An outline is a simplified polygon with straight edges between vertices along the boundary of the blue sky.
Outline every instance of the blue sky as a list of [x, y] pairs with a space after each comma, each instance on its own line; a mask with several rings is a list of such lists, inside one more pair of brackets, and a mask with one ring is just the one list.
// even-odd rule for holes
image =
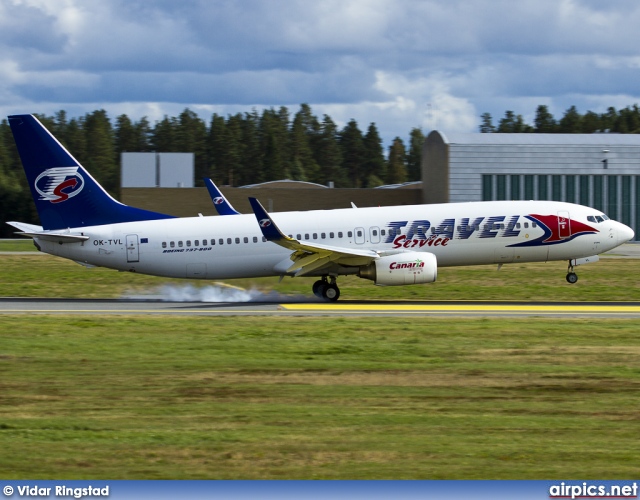
[[342, 126], [353, 117], [364, 132], [371, 121], [376, 123], [386, 144], [397, 135], [406, 140], [412, 127], [460, 132], [478, 131], [480, 113], [491, 112], [496, 122], [508, 108], [531, 122], [538, 104], [546, 104], [558, 119], [571, 104], [581, 111], [603, 111], [609, 106], [620, 108], [640, 102], [640, 2], [629, 0], [365, 0], [0, 0], [0, 116], [16, 113], [52, 113], [63, 108], [73, 117], [104, 107], [112, 118], [124, 112], [134, 119], [146, 116], [153, 122], [166, 115], [175, 116], [188, 106], [207, 121], [213, 112], [225, 114], [285, 105], [294, 113], [303, 101], [310, 104], [315, 115], [328, 114]]

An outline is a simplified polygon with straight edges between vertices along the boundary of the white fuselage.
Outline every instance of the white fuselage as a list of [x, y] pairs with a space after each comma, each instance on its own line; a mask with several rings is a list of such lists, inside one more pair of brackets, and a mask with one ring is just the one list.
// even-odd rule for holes
[[[274, 213], [272, 217], [282, 232], [304, 242], [348, 249], [371, 249], [383, 255], [400, 252], [428, 252], [436, 255], [438, 267], [574, 259], [592, 256], [611, 249], [628, 240], [634, 234], [628, 227], [613, 220], [594, 220], [602, 212], [580, 205], [546, 201], [508, 201], [430, 205], [423, 205]], [[85, 242], [60, 243], [35, 238], [42, 251], [85, 264], [160, 276], [184, 278], [221, 279], [281, 275], [289, 267], [291, 251], [264, 239], [255, 215], [242, 215], [183, 218], [125, 223], [70, 229], [69, 233], [90, 237]], [[355, 257], [350, 265], [342, 267], [336, 274], [355, 274], [360, 263]], [[558, 217], [567, 224], [561, 227], [554, 222]], [[545, 226], [532, 216], [544, 216]]]

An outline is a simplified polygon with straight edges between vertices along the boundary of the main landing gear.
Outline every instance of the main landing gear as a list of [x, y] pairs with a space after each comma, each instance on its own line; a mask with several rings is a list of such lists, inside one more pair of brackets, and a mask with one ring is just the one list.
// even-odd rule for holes
[[334, 302], [338, 300], [340, 296], [340, 291], [337, 285], [335, 276], [331, 276], [329, 282], [328, 276], [324, 275], [321, 280], [319, 280], [314, 283], [312, 288], [313, 292], [317, 297], [325, 299]]
[[577, 275], [574, 271], [574, 267], [571, 263], [571, 261], [569, 261], [568, 270], [568, 272], [566, 276], [566, 281], [571, 284], [575, 284], [578, 280], [578, 276]]

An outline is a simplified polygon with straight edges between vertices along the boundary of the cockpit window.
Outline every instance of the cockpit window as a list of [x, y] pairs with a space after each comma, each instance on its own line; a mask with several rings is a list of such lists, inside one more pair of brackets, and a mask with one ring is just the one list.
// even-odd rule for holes
[[592, 216], [587, 216], [587, 220], [590, 222], [595, 223], [599, 223], [603, 222], [607, 220], [610, 220], [608, 216], [607, 216], [603, 214], [602, 215]]

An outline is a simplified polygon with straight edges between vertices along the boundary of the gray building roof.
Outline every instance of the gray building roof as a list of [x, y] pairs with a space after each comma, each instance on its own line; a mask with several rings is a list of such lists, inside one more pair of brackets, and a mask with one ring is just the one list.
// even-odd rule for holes
[[607, 133], [595, 134], [547, 134], [525, 133], [445, 133], [441, 131], [434, 131], [441, 135], [445, 143], [450, 144], [483, 145], [556, 145], [579, 146], [587, 145], [594, 146], [640, 146], [640, 134], [611, 134]]

